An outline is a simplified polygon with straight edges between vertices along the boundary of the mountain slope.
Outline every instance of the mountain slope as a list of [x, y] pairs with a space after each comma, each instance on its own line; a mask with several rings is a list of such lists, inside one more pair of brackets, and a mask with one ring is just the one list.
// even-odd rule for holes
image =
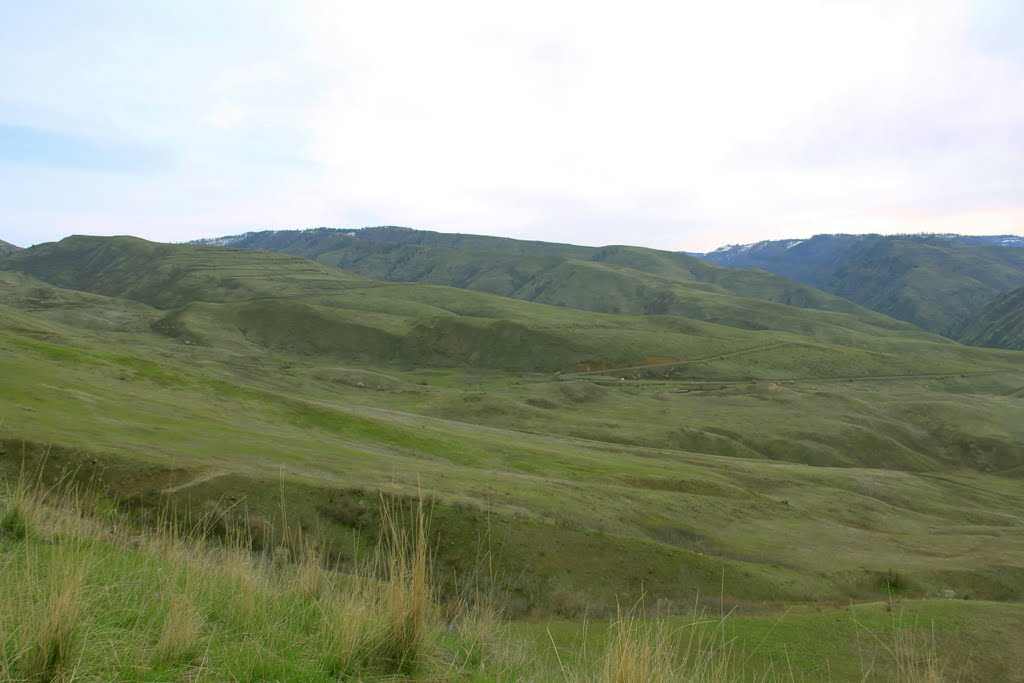
[[[138, 301], [58, 288], [20, 272], [0, 269], [0, 469], [12, 476], [32, 458], [109, 486], [111, 495], [141, 509], [175, 505], [204, 514], [249, 516], [257, 525], [280, 514], [281, 495], [288, 495], [288, 520], [329, 535], [332, 559], [351, 557], [353, 539], [380, 495], [428, 496], [445, 543], [437, 545], [439, 569], [467, 568], [483, 536], [508, 572], [514, 609], [614, 610], [616, 601], [666, 598], [688, 610], [699, 594], [753, 602], [885, 596], [885, 573], [894, 566], [916, 595], [948, 590], [983, 598], [1018, 599], [1024, 590], [1020, 470], [1024, 461], [1020, 352], [971, 348], [918, 336], [846, 331], [844, 345], [789, 333], [743, 330], [670, 316], [606, 315], [521, 301], [447, 287], [367, 281], [297, 260], [232, 249], [195, 250], [173, 246], [152, 258], [153, 244], [95, 238], [47, 247], [36, 260], [4, 260], [68, 279], [55, 264], [85, 264], [85, 254], [102, 255], [107, 268], [92, 264], [96, 286], [155, 301], [181, 301], [202, 282], [210, 288], [177, 308], [154, 308]], [[636, 359], [653, 367], [600, 372], [602, 359]], [[242, 286], [223, 287], [217, 273], [234, 273]], [[942, 552], [921, 552], [935, 546], [936, 529], [942, 529]], [[535, 368], [562, 368], [561, 375], [523, 372]], [[809, 318], [842, 314], [797, 309]], [[119, 324], [82, 325], [89, 318]]]
[[1010, 236], [968, 238], [957, 236], [939, 236], [820, 235], [806, 240], [787, 240], [724, 248], [704, 255], [705, 259], [728, 267], [760, 268], [810, 285], [933, 332], [957, 339], [961, 326], [982, 306], [1000, 294], [1024, 284], [1024, 240]]
[[207, 247], [156, 243], [133, 237], [101, 237], [73, 236], [56, 243], [42, 244], [10, 255], [0, 263], [0, 267], [23, 272], [60, 287], [131, 299], [158, 308], [170, 308], [197, 301], [226, 302], [343, 290], [366, 280], [360, 277], [316, 264], [302, 258], [273, 253], [247, 254], [241, 259], [232, 259], [229, 250]]
[[6, 255], [17, 251], [21, 250], [21, 248], [7, 242], [0, 240], [0, 256]]
[[[631, 316], [596, 313], [441, 286], [379, 282], [291, 255], [221, 247], [157, 244], [134, 238], [71, 237], [59, 243], [40, 245], [0, 260], [0, 268], [19, 272], [62, 287], [130, 300], [165, 311], [153, 325], [161, 333], [193, 344], [229, 346], [245, 353], [254, 346], [370, 362], [552, 372], [659, 364], [687, 363], [677, 371], [690, 378], [723, 379], [719, 366], [702, 366], [689, 361], [750, 349], [765, 349], [766, 365], [748, 367], [740, 377], [845, 376], [962, 372], [988, 360], [878, 314], [857, 315], [789, 306], [733, 295], [705, 282], [681, 291], [692, 297], [686, 310], [696, 310], [695, 316], [661, 315]], [[612, 298], [617, 295], [608, 282], [638, 288], [649, 285], [653, 276], [606, 263], [567, 260], [552, 270], [559, 276], [532, 297], [558, 304], [560, 294]], [[781, 356], [772, 350], [780, 344], [787, 345]]]
[[975, 317], [969, 319], [960, 331], [960, 339], [966, 343], [993, 347], [1024, 350], [1024, 286], [1005, 294], [986, 305]]
[[677, 315], [749, 329], [772, 329], [827, 335], [829, 330], [803, 316], [798, 309], [814, 309], [847, 315], [831, 318], [833, 324], [854, 329], [888, 329], [908, 333], [913, 329], [840, 298], [765, 272], [724, 269], [686, 255], [635, 247], [615, 246], [596, 248], [470, 235], [452, 235], [400, 228], [383, 227], [358, 230], [317, 229], [302, 231], [270, 231], [209, 240], [205, 243], [298, 254], [379, 280], [441, 284], [526, 300], [603, 313]]

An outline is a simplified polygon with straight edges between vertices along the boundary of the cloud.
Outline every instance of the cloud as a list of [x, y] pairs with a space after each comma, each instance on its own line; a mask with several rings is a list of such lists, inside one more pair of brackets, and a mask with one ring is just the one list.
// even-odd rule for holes
[[21, 154], [47, 157], [47, 148], [92, 149], [95, 164], [143, 149], [161, 164], [112, 177], [83, 163], [25, 173], [0, 165], [0, 237], [23, 244], [79, 231], [129, 232], [168, 240], [268, 227], [386, 224], [591, 243], [633, 243], [698, 250], [726, 243], [860, 228], [910, 231], [936, 225], [965, 232], [1018, 231], [1023, 222], [1024, 65], [1018, 43], [1007, 29], [1020, 14], [1013, 3], [950, 0], [852, 3], [815, 0], [632, 3], [525, 2], [500, 8], [476, 2], [286, 3], [180, 1], [175, 3], [34, 3], [0, 9], [0, 124], [49, 136]]

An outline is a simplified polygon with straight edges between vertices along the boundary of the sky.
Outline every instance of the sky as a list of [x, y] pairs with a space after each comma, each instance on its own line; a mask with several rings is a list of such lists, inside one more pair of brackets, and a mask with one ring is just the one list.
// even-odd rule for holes
[[628, 244], [696, 252], [730, 244], [835, 232], [956, 232], [968, 234], [1024, 234], [1024, 2], [1014, 0], [760, 0], [588, 2], [393, 2], [218, 0], [4, 0], [0, 5], [0, 239], [25, 247], [75, 234], [131, 234], [158, 241], [179, 241], [267, 229], [392, 225], [593, 245]]

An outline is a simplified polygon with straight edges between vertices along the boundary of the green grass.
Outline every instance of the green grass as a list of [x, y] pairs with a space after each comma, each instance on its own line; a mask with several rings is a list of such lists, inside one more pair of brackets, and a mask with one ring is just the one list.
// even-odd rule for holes
[[[843, 606], [798, 607], [790, 609], [766, 608], [761, 615], [727, 613], [723, 621], [718, 610], [705, 614], [703, 639], [729, 651], [735, 671], [731, 680], [868, 681], [894, 681], [929, 680], [970, 681], [1017, 680], [1021, 663], [1018, 632], [1024, 624], [1024, 608], [1018, 604], [947, 600], [877, 602]], [[561, 660], [577, 667], [581, 652], [588, 659], [598, 658], [609, 642], [609, 627], [614, 625], [602, 619], [582, 624], [576, 621], [518, 622], [513, 632], [538, 644], [556, 643]], [[694, 635], [693, 616], [667, 619], [664, 626], [685, 644]], [[557, 664], [558, 658], [550, 650], [546, 656]], [[936, 677], [929, 679], [929, 666]]]
[[1022, 663], [1016, 635], [1024, 624], [1022, 606], [979, 601], [898, 599], [847, 606], [817, 605], [785, 609], [770, 605], [745, 615], [691, 605], [686, 615], [663, 616], [663, 606], [640, 602], [607, 618], [504, 621], [494, 606], [496, 587], [474, 583], [453, 599], [438, 600], [432, 549], [445, 543], [429, 541], [428, 525], [439, 524], [421, 505], [375, 505], [380, 533], [363, 561], [344, 573], [331, 568], [318, 548], [290, 522], [290, 510], [280, 508], [279, 529], [292, 529], [268, 546], [253, 546], [252, 527], [223, 524], [216, 514], [181, 526], [164, 514], [144, 522], [63, 482], [40, 487], [21, 478], [0, 492], [0, 511], [17, 505], [25, 516], [26, 534], [0, 537], [0, 674], [11, 681], [106, 680], [320, 680], [703, 681], [759, 680], [968, 681], [1012, 680]]
[[[1014, 602], [1024, 595], [1024, 486], [1021, 353], [968, 347], [830, 312], [783, 307], [817, 332], [749, 330], [669, 315], [627, 316], [572, 310], [445, 287], [333, 279], [335, 271], [295, 259], [237, 251], [190, 248], [159, 255], [129, 278], [129, 267], [106, 252], [97, 280], [132, 296], [160, 283], [167, 301], [180, 301], [203, 282], [218, 282], [218, 263], [244, 281], [245, 288], [207, 289], [208, 295], [165, 310], [132, 300], [57, 288], [20, 273], [0, 270], [0, 470], [13, 477], [24, 463], [43, 466], [47, 483], [69, 470], [138, 514], [164, 506], [215, 513], [237, 525], [275, 519], [284, 503], [292, 523], [323, 535], [329, 561], [351, 571], [372, 541], [378, 496], [401, 499], [424, 493], [432, 502], [436, 598], [444, 603], [471, 580], [498, 586], [511, 616], [608, 618], [645, 594], [668, 613], [685, 616], [701, 598], [720, 597], [746, 618], [769, 604], [809, 605], [884, 598], [896, 574], [902, 599], [960, 598]], [[495, 575], [482, 572], [474, 559], [486, 546]], [[174, 604], [183, 625], [195, 616], [188, 603]], [[251, 273], [254, 264], [267, 268], [266, 279]], [[168, 639], [162, 650], [189, 649]], [[198, 268], [174, 271], [183, 258]]]
[[[802, 307], [863, 315], [867, 312], [849, 302], [760, 271], [739, 271], [718, 267], [684, 254], [627, 246], [588, 247], [473, 235], [457, 235], [384, 227], [354, 231], [325, 229], [252, 233], [230, 239], [231, 246], [297, 254], [380, 280], [439, 284], [593, 311], [619, 313], [665, 313], [701, 318], [731, 315], [721, 308], [725, 299], [715, 294], [727, 294]], [[743, 310], [748, 324], [761, 319], [758, 309], [747, 302]]]
[[[63, 445], [53, 467], [95, 458], [97, 474], [119, 496], [156, 504], [165, 496], [195, 507], [231, 496], [266, 516], [274, 508], [281, 472], [295, 489], [296, 511], [310, 527], [322, 526], [340, 548], [356, 526], [339, 491], [411, 493], [419, 486], [436, 497], [450, 545], [438, 555], [441, 568], [456, 574], [482, 531], [490, 526], [516, 595], [516, 612], [605, 610], [642, 583], [659, 596], [686, 604], [694, 595], [716, 592], [724, 567], [728, 596], [741, 601], [827, 599], [883, 593], [879, 578], [893, 566], [909, 577], [917, 596], [949, 590], [978, 597], [1013, 598], [1021, 593], [1020, 489], [1016, 481], [977, 470], [1014, 470], [1019, 439], [1018, 400], [1001, 393], [1020, 385], [1020, 377], [994, 375], [827, 384], [806, 381], [777, 392], [769, 384], [687, 385], [601, 384], [492, 374], [393, 372], [322, 365], [298, 356], [239, 356], [227, 349], [170, 344], [159, 336], [98, 343], [68, 331], [64, 343], [34, 342], [11, 332], [0, 338], [0, 368], [8, 379], [2, 399], [7, 468], [19, 464], [22, 441]], [[938, 528], [944, 529], [944, 551], [923, 553]], [[974, 552], [980, 537], [995, 551], [979, 556]], [[49, 347], [68, 350], [67, 358], [55, 358]], [[804, 464], [857, 465], [845, 469]]]

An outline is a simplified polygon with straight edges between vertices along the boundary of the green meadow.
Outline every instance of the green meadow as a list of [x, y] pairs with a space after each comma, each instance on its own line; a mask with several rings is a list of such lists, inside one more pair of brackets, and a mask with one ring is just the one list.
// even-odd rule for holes
[[[84, 553], [88, 572], [68, 579], [99, 601], [103, 575], [120, 577], [107, 602], [89, 603], [85, 642], [110, 642], [120, 657], [82, 655], [82, 680], [161, 680], [203, 670], [211, 680], [309, 680], [474, 677], [478, 680], [644, 680], [604, 676], [621, 643], [653, 648], [651, 675], [672, 681], [683, 665], [674, 659], [699, 625], [702, 653], [720, 664], [720, 680], [908, 680], [901, 671], [941, 671], [950, 680], [1012, 680], [1018, 676], [1024, 567], [1024, 353], [964, 346], [857, 307], [797, 307], [715, 287], [685, 289], [695, 315], [612, 313], [529, 301], [445, 286], [372, 280], [297, 256], [192, 245], [158, 245], [131, 238], [73, 238], [0, 258], [0, 469], [10, 485], [3, 508], [13, 509], [19, 473], [30, 472], [44, 492], [75, 484], [97, 492], [88, 528], [71, 525], [66, 503], [33, 502], [35, 532], [0, 541], [0, 559], [27, 581]], [[346, 660], [307, 653], [338, 647], [321, 621], [345, 590], [302, 594], [290, 572], [310, 571], [332, 585], [361, 575], [390, 523], [382, 504], [425, 501], [432, 610], [459, 603], [465, 614], [431, 617], [435, 635], [411, 669], [399, 655]], [[156, 603], [122, 613], [162, 565], [195, 591], [181, 617], [197, 635], [168, 663], [158, 658], [165, 618]], [[214, 528], [192, 533], [177, 565], [161, 550], [131, 545], [132, 533], [167, 534], [142, 521], [162, 510], [168, 524], [215, 519]], [[232, 551], [255, 562], [241, 578], [224, 575], [208, 561], [230, 528], [247, 540]], [[295, 617], [286, 627], [244, 634], [246, 581], [268, 600], [267, 624]], [[484, 594], [491, 606], [486, 652], [470, 632]], [[292, 529], [317, 542], [315, 563], [289, 541]], [[33, 647], [17, 633], [6, 660], [23, 662]], [[227, 661], [230, 638], [249, 643], [238, 661]], [[27, 584], [4, 578], [0, 588], [15, 596]], [[138, 623], [144, 635], [128, 643], [124, 625]], [[275, 549], [288, 548], [284, 569], [273, 569]]]

